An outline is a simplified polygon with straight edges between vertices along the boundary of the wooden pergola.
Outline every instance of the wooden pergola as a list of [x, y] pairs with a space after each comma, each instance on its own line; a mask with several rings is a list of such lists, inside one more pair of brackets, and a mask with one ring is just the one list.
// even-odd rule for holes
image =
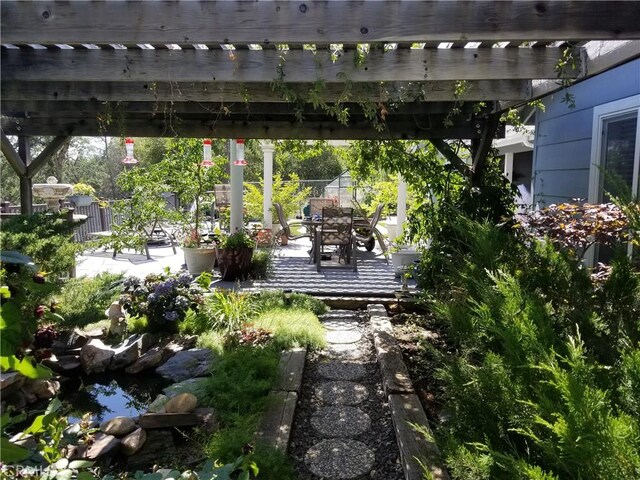
[[[640, 3], [624, 1], [484, 1], [350, 1], [136, 1], [2, 1], [1, 6], [1, 67], [2, 151], [21, 178], [23, 211], [29, 211], [31, 178], [68, 136], [161, 136], [332, 139], [429, 139], [448, 157], [446, 139], [471, 139], [475, 158], [471, 169], [479, 168], [499, 128], [497, 118], [506, 107], [521, 106], [559, 86], [558, 80], [581, 80], [640, 56]], [[28, 136], [55, 136], [50, 146], [35, 161], [30, 158]], [[592, 56], [587, 47], [590, 41], [622, 41], [612, 53]], [[18, 135], [20, 148], [15, 152], [6, 135]]]

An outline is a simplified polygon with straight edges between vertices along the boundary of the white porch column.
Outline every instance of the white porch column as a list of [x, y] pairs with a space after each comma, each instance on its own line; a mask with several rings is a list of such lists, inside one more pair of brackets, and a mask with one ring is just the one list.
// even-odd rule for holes
[[230, 185], [231, 189], [230, 202], [230, 233], [234, 233], [243, 230], [244, 223], [243, 220], [243, 168], [245, 167], [234, 165], [234, 163], [237, 158], [236, 140], [230, 140], [229, 160], [230, 164]]
[[406, 219], [406, 211], [407, 189], [407, 183], [399, 173], [398, 175], [398, 186], [397, 209], [397, 218], [396, 233], [396, 237], [400, 237], [403, 232], [403, 225]]
[[266, 228], [271, 229], [273, 225], [272, 214], [272, 204], [273, 162], [273, 158], [275, 147], [272, 143], [263, 142], [261, 145], [264, 157], [264, 165], [263, 182], [264, 186], [263, 197], [263, 227]]

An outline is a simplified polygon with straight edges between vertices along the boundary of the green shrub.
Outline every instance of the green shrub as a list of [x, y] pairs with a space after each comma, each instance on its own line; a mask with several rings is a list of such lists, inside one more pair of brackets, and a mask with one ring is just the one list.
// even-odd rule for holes
[[248, 321], [250, 317], [255, 311], [251, 295], [246, 293], [217, 289], [212, 295], [207, 297], [201, 311], [205, 318], [208, 328], [228, 333], [239, 329], [242, 325]]
[[322, 301], [314, 297], [305, 294], [297, 293], [292, 293], [290, 299], [290, 303], [286, 305], [283, 290], [264, 290], [254, 297], [257, 311], [265, 311], [267, 310], [289, 308], [308, 310], [318, 316], [326, 313], [329, 309]]
[[19, 215], [3, 223], [0, 233], [0, 244], [3, 250], [16, 250], [32, 258], [40, 270], [55, 277], [66, 276], [71, 268], [75, 265], [75, 256], [82, 246], [73, 242], [73, 229], [84, 222], [78, 222], [68, 223], [66, 213], [52, 213], [48, 212], [29, 215]]
[[621, 376], [619, 386], [620, 402], [623, 409], [628, 413], [638, 419], [640, 419], [640, 349], [636, 349], [623, 353], [621, 361]]
[[522, 430], [542, 453], [544, 463], [564, 476], [576, 478], [605, 479], [621, 479], [637, 478], [640, 473], [640, 430], [637, 419], [623, 413], [614, 413], [608, 393], [597, 386], [595, 372], [598, 367], [587, 359], [584, 345], [579, 337], [568, 341], [566, 356], [554, 358], [537, 366], [545, 375], [544, 383], [551, 389], [543, 389], [534, 405], [537, 411], [531, 426]]
[[268, 249], [258, 249], [254, 251], [251, 262], [251, 269], [249, 274], [252, 279], [266, 279], [271, 272], [273, 259], [273, 251]]
[[319, 349], [324, 347], [326, 343], [325, 338], [325, 332], [324, 328], [315, 315], [306, 309], [292, 308], [290, 309], [275, 309], [267, 310], [258, 315], [252, 322], [252, 325], [257, 328], [261, 328], [272, 332], [273, 336], [273, 341], [278, 348], [285, 349], [295, 347], [306, 347], [314, 349]]
[[247, 347], [240, 347], [233, 350], [224, 352], [214, 366], [213, 373], [204, 386], [203, 402], [215, 409], [221, 427], [212, 437], [207, 447], [207, 451], [212, 457], [227, 461], [233, 457], [246, 444], [251, 442], [262, 412], [267, 402], [267, 395], [277, 380], [280, 351], [269, 347], [258, 349]]
[[68, 280], [63, 286], [59, 294], [55, 296], [58, 312], [65, 320], [64, 325], [83, 327], [88, 324], [105, 318], [105, 311], [113, 301], [117, 301], [120, 293], [120, 281], [124, 276], [120, 274], [102, 273], [93, 278], [82, 277]]
[[139, 316], [131, 316], [127, 317], [127, 331], [131, 333], [144, 333], [148, 331], [148, 321], [147, 316], [141, 315]]

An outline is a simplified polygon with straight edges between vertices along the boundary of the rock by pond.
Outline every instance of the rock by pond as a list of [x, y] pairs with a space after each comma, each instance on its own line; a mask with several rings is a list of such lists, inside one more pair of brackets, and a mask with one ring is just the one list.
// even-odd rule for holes
[[164, 405], [164, 409], [166, 413], [189, 413], [193, 411], [196, 407], [198, 402], [196, 396], [190, 393], [182, 393], [172, 398]]
[[129, 417], [119, 416], [110, 419], [104, 422], [100, 426], [100, 430], [105, 433], [117, 437], [122, 437], [127, 435], [135, 430], [137, 426], [134, 420]]
[[136, 453], [144, 446], [147, 436], [146, 432], [143, 428], [138, 428], [122, 439], [121, 447], [122, 451], [125, 455], [130, 456]]
[[175, 382], [179, 382], [190, 378], [199, 377], [207, 375], [210, 371], [214, 361], [214, 355], [212, 351], [208, 349], [192, 349], [178, 352], [164, 364], [156, 369], [156, 373]]
[[80, 354], [80, 360], [83, 371], [88, 374], [93, 373], [100, 373], [106, 371], [114, 355], [114, 350], [110, 347], [104, 344], [102, 340], [93, 337], [87, 344], [82, 347]]

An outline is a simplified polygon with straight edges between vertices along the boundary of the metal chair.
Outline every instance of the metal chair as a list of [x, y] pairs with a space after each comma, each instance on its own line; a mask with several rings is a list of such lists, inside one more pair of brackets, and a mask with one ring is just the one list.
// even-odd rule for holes
[[275, 202], [274, 205], [277, 214], [278, 220], [282, 228], [275, 234], [276, 241], [284, 235], [288, 240], [293, 240], [310, 237], [308, 236], [310, 235], [306, 232], [300, 235], [293, 235], [291, 231], [291, 225], [301, 225], [301, 222], [295, 222], [289, 223], [284, 214], [283, 209], [281, 204]]
[[[364, 246], [369, 251], [373, 250], [375, 243], [374, 237], [377, 240], [384, 255], [386, 254], [387, 248], [381, 232], [377, 228], [377, 224], [380, 219], [384, 204], [379, 204], [369, 222], [369, 226], [360, 228], [356, 225], [356, 239], [359, 244]], [[365, 231], [366, 233], [361, 235], [357, 233], [359, 229]], [[387, 262], [388, 264], [388, 257]]]
[[353, 208], [331, 207], [324, 207], [322, 211], [322, 219], [320, 227], [316, 229], [316, 233], [314, 243], [314, 255], [316, 263], [317, 271], [321, 272], [322, 250], [322, 246], [338, 246], [340, 254], [338, 264], [342, 258], [347, 263], [351, 264], [353, 271], [357, 271], [356, 249], [355, 246], [356, 238], [353, 229]]

